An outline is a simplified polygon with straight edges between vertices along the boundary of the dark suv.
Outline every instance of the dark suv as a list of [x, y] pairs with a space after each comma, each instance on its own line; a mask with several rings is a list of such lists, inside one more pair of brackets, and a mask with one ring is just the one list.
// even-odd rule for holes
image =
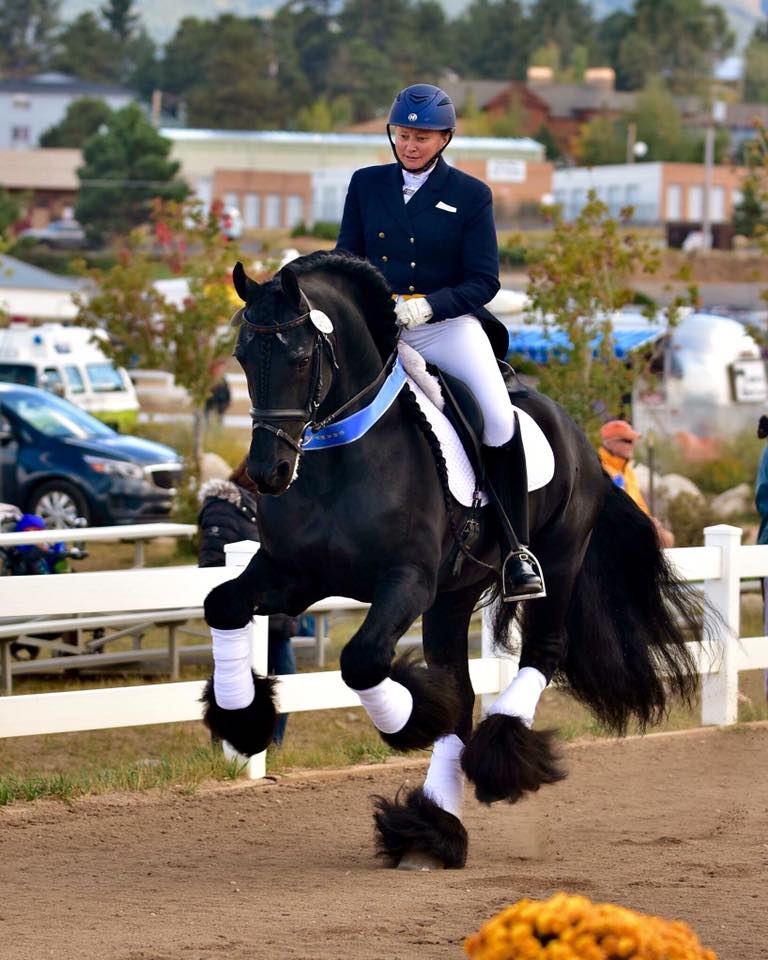
[[49, 526], [70, 526], [78, 515], [92, 525], [137, 523], [166, 519], [182, 475], [182, 459], [172, 448], [144, 439], [118, 433], [76, 406], [41, 389], [0, 382], [0, 500], [44, 517]]

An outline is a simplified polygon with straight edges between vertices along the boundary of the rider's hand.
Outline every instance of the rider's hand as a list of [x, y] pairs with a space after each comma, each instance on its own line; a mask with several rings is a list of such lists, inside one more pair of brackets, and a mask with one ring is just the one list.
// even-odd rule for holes
[[417, 297], [406, 300], [401, 300], [395, 306], [395, 311], [399, 325], [408, 329], [412, 329], [428, 321], [433, 315], [432, 309], [427, 299], [423, 297]]

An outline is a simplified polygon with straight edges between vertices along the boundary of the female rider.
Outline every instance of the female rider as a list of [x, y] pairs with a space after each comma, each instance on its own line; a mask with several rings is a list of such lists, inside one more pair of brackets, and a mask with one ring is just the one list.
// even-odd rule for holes
[[[397, 163], [364, 168], [352, 175], [336, 247], [370, 260], [383, 273], [396, 296], [395, 312], [402, 329], [402, 339], [429, 361], [464, 382], [476, 397], [484, 415], [483, 449], [485, 467], [492, 497], [503, 519], [517, 515], [518, 534], [527, 539], [527, 485], [524, 460], [515, 433], [515, 416], [496, 356], [503, 360], [509, 346], [506, 328], [484, 308], [499, 289], [497, 241], [490, 188], [481, 181], [448, 165], [441, 156], [456, 130], [456, 116], [452, 100], [439, 88], [429, 84], [413, 84], [399, 93], [392, 104], [386, 129]], [[541, 580], [513, 538], [507, 535], [502, 580], [505, 601], [524, 599], [543, 590]]]

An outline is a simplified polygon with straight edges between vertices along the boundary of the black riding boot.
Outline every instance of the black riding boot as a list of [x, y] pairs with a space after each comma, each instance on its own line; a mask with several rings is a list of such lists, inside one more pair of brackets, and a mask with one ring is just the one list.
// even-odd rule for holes
[[528, 497], [526, 465], [519, 424], [516, 417], [515, 435], [502, 447], [483, 446], [483, 456], [486, 472], [486, 487], [496, 509], [502, 532], [502, 594], [504, 602], [521, 600], [542, 592], [544, 588], [542, 578], [533, 566], [537, 563], [527, 548], [528, 538]]

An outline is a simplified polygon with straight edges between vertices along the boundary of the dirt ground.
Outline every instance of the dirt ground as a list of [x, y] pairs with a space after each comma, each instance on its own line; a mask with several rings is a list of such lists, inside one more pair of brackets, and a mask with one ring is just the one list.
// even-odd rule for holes
[[566, 749], [570, 778], [514, 807], [466, 805], [471, 857], [464, 871], [405, 873], [380, 868], [372, 854], [370, 794], [392, 794], [403, 781], [421, 782], [424, 761], [397, 761], [382, 766], [284, 778], [275, 783], [218, 785], [187, 796], [174, 792], [85, 798], [67, 806], [49, 801], [0, 809], [0, 955], [6, 960], [48, 957], [111, 960], [178, 960], [296, 958], [304, 960], [426, 960], [462, 957], [462, 939], [504, 905], [524, 896], [540, 898], [562, 889], [687, 921], [722, 960], [757, 960], [768, 956], [768, 723], [625, 740], [578, 743]]

